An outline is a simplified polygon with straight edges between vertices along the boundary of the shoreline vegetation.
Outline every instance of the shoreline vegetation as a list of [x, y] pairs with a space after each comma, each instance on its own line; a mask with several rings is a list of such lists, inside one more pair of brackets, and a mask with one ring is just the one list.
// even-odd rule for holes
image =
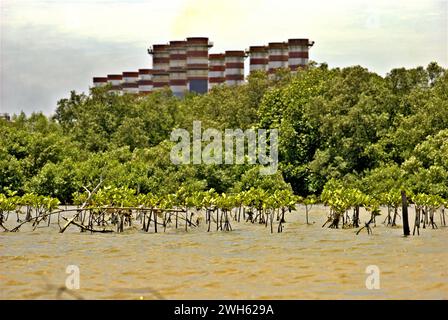
[[[207, 230], [231, 231], [234, 223], [244, 222], [264, 225], [271, 233], [284, 231], [286, 213], [294, 210], [297, 204], [305, 205], [307, 225], [309, 209], [315, 204], [322, 203], [329, 208], [328, 220], [322, 227], [355, 229], [357, 234], [363, 232], [372, 233], [383, 205], [387, 208], [387, 216], [381, 218], [386, 226], [395, 227], [400, 219], [405, 235], [418, 235], [422, 228], [436, 228], [446, 226], [445, 209], [448, 204], [448, 71], [434, 63], [412, 69], [394, 68], [384, 78], [359, 66], [331, 69], [325, 64], [312, 63], [309, 68], [293, 74], [281, 69], [272, 80], [263, 72], [251, 74], [246, 84], [237, 87], [221, 86], [204, 95], [190, 94], [179, 100], [168, 89], [145, 96], [126, 94], [121, 96], [108, 92], [106, 88], [93, 88], [89, 94], [71, 93], [70, 97], [59, 101], [55, 114], [49, 118], [39, 113], [14, 115], [10, 121], [0, 119], [0, 230], [19, 231], [22, 226], [29, 224], [34, 228], [57, 221], [62, 233], [72, 225], [84, 232], [121, 232], [136, 223], [142, 231], [158, 233], [170, 227], [188, 229], [201, 224], [209, 225]], [[203, 126], [220, 129], [279, 129], [279, 170], [273, 175], [259, 175], [260, 166], [246, 164], [232, 165], [199, 164], [175, 165], [170, 161], [170, 132], [178, 127], [191, 130], [193, 121], [202, 121]], [[407, 222], [407, 208], [412, 204], [416, 207], [415, 221]], [[359, 208], [365, 208], [370, 214], [369, 221], [359, 221]], [[60, 204], [77, 206], [69, 218], [67, 210], [59, 210]], [[5, 225], [15, 219], [16, 226]]]
[[[306, 198], [296, 196], [289, 190], [277, 190], [271, 195], [260, 189], [252, 189], [248, 191], [230, 195], [218, 194], [213, 190], [190, 193], [183, 187], [175, 194], [164, 197], [158, 197], [151, 194], [135, 194], [135, 190], [123, 188], [100, 187], [101, 183], [93, 190], [75, 195], [75, 207], [61, 209], [59, 200], [54, 198], [27, 194], [20, 197], [11, 193], [9, 197], [0, 194], [0, 227], [7, 232], [17, 232], [26, 224], [31, 226], [32, 231], [39, 227], [50, 227], [52, 216], [57, 222], [60, 233], [64, 233], [70, 225], [77, 227], [80, 232], [102, 233], [123, 232], [127, 229], [136, 228], [141, 231], [154, 233], [163, 232], [170, 228], [189, 230], [203, 224], [207, 225], [207, 232], [216, 231], [233, 231], [232, 223], [247, 223], [263, 225], [272, 232], [282, 233], [286, 223], [286, 214], [297, 210], [297, 205], [303, 205], [306, 213], [306, 224], [310, 226], [308, 214], [312, 206], [322, 203], [329, 208], [328, 220], [321, 226], [336, 229], [357, 229], [356, 235], [365, 229], [368, 234], [374, 234], [372, 229], [377, 223], [377, 217], [381, 215], [381, 207], [387, 208], [387, 215], [382, 223], [385, 227], [397, 227], [398, 218], [402, 220], [405, 237], [410, 235], [409, 224], [404, 218], [408, 207], [408, 202], [403, 202], [399, 191], [394, 191], [380, 195], [379, 199], [363, 194], [358, 189], [346, 189], [332, 180], [333, 185], [327, 185], [320, 199], [313, 196]], [[446, 226], [446, 217], [445, 210], [448, 205], [447, 201], [437, 196], [419, 194], [411, 197], [414, 203], [415, 215], [412, 235], [420, 235], [420, 227], [435, 229]], [[368, 222], [361, 223], [359, 213], [362, 207], [371, 215]], [[15, 227], [7, 228], [6, 222], [15, 219]], [[68, 218], [68, 212], [73, 215]]]

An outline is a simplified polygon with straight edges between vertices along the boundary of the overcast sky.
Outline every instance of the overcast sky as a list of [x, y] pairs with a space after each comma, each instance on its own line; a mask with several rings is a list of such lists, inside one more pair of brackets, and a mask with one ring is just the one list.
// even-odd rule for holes
[[309, 38], [316, 42], [310, 53], [310, 58], [318, 62], [327, 62], [332, 68], [359, 64], [383, 75], [393, 67], [412, 67], [436, 61], [444, 67], [448, 66], [448, 9], [447, 0], [311, 0], [304, 1], [290, 0], [69, 0], [1, 0], [1, 61], [1, 91], [0, 112], [12, 113], [42, 111], [47, 114], [54, 112], [58, 100], [68, 95], [71, 90], [88, 91], [93, 77], [150, 67], [150, 58], [146, 50], [152, 43], [162, 43], [191, 36], [207, 36], [215, 43], [210, 52], [244, 49], [252, 45], [266, 44], [273, 41], [284, 41], [290, 38]]

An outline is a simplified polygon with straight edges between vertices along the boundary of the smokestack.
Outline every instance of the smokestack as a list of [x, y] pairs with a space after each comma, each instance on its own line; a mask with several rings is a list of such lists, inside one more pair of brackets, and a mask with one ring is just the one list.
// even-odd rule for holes
[[225, 55], [223, 54], [210, 54], [209, 57], [209, 87], [210, 91], [214, 86], [221, 84], [225, 82]]
[[93, 87], [105, 86], [107, 82], [112, 85], [111, 91], [120, 92], [132, 92], [147, 93], [158, 90], [168, 85], [175, 96], [183, 96], [186, 91], [204, 93], [218, 84], [225, 83], [229, 85], [241, 85], [244, 81], [244, 59], [250, 55], [250, 72], [257, 71], [267, 71], [271, 76], [280, 68], [290, 68], [292, 72], [296, 72], [299, 68], [305, 68], [309, 63], [309, 49], [315, 42], [305, 38], [296, 38], [290, 39], [286, 42], [271, 42], [266, 46], [251, 46], [245, 51], [227, 51], [223, 54], [209, 54], [209, 50], [214, 44], [206, 37], [190, 37], [185, 40], [179, 41], [172, 41], [168, 44], [155, 44], [147, 51], [152, 57], [153, 69], [139, 69], [139, 72], [125, 72], [121, 75], [113, 74], [103, 77], [93, 77]]
[[283, 68], [287, 68], [288, 66], [288, 46], [286, 43], [282, 42], [271, 42], [268, 46], [269, 61], [268, 64], [268, 70], [270, 74], [274, 74], [278, 69]]
[[138, 81], [139, 73], [137, 72], [124, 72], [123, 71], [122, 76], [123, 83], [136, 83], [137, 79]]
[[109, 74], [107, 77], [108, 80], [107, 80], [110, 85], [111, 83], [111, 92], [120, 93], [122, 92], [122, 78], [123, 78], [121, 74]]
[[314, 44], [309, 42], [309, 39], [288, 39], [288, 64], [290, 69], [294, 72], [299, 68], [304, 68], [308, 65], [309, 57], [309, 48]]
[[140, 94], [147, 94], [151, 92], [152, 92], [153, 88], [152, 74], [152, 70], [150, 69], [139, 69], [139, 80], [137, 81], [138, 85], [138, 89]]
[[169, 58], [169, 81], [170, 87], [174, 95], [180, 97], [184, 95], [187, 88], [187, 72], [186, 68], [187, 62], [187, 41], [170, 41]]
[[246, 56], [244, 51], [225, 51], [225, 76], [226, 84], [231, 85], [238, 85], [243, 83], [244, 79], [244, 60]]
[[268, 69], [268, 63], [269, 59], [268, 52], [268, 48], [265, 46], [251, 46], [248, 51], [248, 52], [250, 56], [250, 72], [255, 71], [261, 70], [262, 71], [267, 71]]
[[169, 85], [169, 71], [168, 73], [169, 65], [169, 45], [163, 44], [156, 44], [148, 51], [153, 57], [153, 90], [159, 90], [164, 87]]
[[107, 85], [108, 79], [107, 77], [93, 77], [93, 86], [95, 87], [99, 87]]
[[204, 37], [188, 37], [187, 40], [187, 74], [188, 90], [192, 92], [203, 93], [208, 93], [208, 71], [209, 67], [208, 54], [209, 49], [213, 44], [208, 42], [208, 38]]
[[123, 76], [122, 89], [124, 93], [138, 93], [138, 87], [137, 80], [138, 82], [139, 73], [137, 72], [123, 72], [122, 74]]

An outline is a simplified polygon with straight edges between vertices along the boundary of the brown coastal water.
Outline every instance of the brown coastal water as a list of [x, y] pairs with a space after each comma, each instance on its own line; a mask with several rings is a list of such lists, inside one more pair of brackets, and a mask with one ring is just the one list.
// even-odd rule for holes
[[[386, 228], [381, 223], [385, 216], [380, 216], [371, 236], [363, 231], [357, 236], [354, 229], [337, 230], [321, 228], [326, 219], [327, 209], [316, 207], [311, 210], [310, 219], [315, 224], [307, 226], [304, 222], [304, 208], [300, 207], [297, 212], [288, 214], [284, 232], [271, 234], [263, 225], [232, 222], [233, 232], [207, 232], [204, 226], [189, 231], [171, 230], [166, 233], [148, 234], [134, 229], [121, 234], [101, 234], [79, 233], [77, 228], [72, 226], [65, 234], [59, 234], [57, 225], [47, 228], [39, 228], [33, 232], [24, 230], [17, 233], [0, 232], [0, 299], [37, 299], [72, 298], [67, 293], [57, 296], [57, 288], [65, 285], [67, 265], [77, 265], [80, 269], [80, 289], [75, 292], [86, 299], [325, 299], [448, 299], [448, 228], [423, 229], [420, 236], [403, 238], [401, 228]], [[371, 264], [380, 268], [380, 290], [370, 290], [366, 288], [366, 268]], [[362, 213], [361, 221], [368, 220], [367, 214]], [[411, 209], [411, 229], [413, 225], [413, 209]]]

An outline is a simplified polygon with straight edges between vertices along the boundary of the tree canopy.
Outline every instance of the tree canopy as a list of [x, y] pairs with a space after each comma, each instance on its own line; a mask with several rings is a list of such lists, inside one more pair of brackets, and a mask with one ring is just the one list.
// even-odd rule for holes
[[[11, 122], [0, 119], [0, 194], [14, 189], [19, 194], [31, 193], [58, 198], [63, 203], [72, 203], [75, 194], [83, 191], [83, 186], [92, 187], [102, 178], [107, 185], [118, 188], [131, 188], [138, 193], [168, 194], [187, 186], [194, 191], [215, 190], [219, 193], [243, 192], [257, 187], [272, 193], [278, 190], [290, 190], [301, 196], [320, 195], [328, 181], [332, 179], [368, 194], [385, 194], [391, 190], [406, 188], [410, 191], [448, 198], [448, 72], [434, 62], [425, 67], [393, 69], [383, 77], [360, 66], [330, 69], [326, 64], [313, 64], [307, 69], [294, 74], [282, 69], [273, 80], [261, 72], [251, 73], [246, 84], [239, 86], [218, 86], [205, 95], [189, 94], [180, 100], [167, 89], [144, 96], [128, 94], [120, 95], [108, 92], [106, 88], [93, 88], [88, 94], [72, 92], [69, 97], [59, 101], [54, 115], [47, 117], [39, 113], [14, 115]], [[176, 128], [191, 129], [195, 120], [202, 121], [202, 128], [231, 129], [279, 129], [279, 170], [274, 176], [259, 177], [257, 167], [249, 164], [233, 165], [173, 165], [170, 160], [170, 132]]]

